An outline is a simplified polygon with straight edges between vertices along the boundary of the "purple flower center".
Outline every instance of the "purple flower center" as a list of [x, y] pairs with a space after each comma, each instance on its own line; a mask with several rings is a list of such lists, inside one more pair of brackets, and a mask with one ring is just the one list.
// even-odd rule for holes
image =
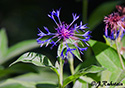
[[56, 29], [59, 35], [59, 39], [60, 38], [64, 40], [69, 39], [72, 35], [73, 37], [74, 31], [75, 30], [72, 30], [69, 28], [65, 26], [65, 23], [63, 26], [59, 26], [61, 27]]

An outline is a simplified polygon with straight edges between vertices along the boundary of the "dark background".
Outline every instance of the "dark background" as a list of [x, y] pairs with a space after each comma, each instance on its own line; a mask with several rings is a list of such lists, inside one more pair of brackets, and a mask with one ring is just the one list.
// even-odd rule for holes
[[[38, 27], [41, 29], [43, 29], [43, 26], [47, 26], [50, 30], [54, 30], [53, 29], [55, 25], [54, 23], [47, 15], [52, 9], [56, 9], [54, 10], [61, 8], [61, 20], [66, 22], [69, 23], [72, 21], [72, 14], [73, 12], [79, 14], [80, 14], [80, 20], [82, 20], [82, 0], [0, 0], [0, 25], [1, 29], [3, 26], [6, 30], [8, 36], [9, 42], [9, 46], [10, 46], [18, 42], [29, 39], [36, 39], [37, 37], [37, 32], [38, 34], [37, 27]], [[88, 17], [91, 13], [98, 5], [103, 3], [104, 2], [109, 1], [107, 0], [89, 0], [88, 3]]]
[[[62, 21], [64, 21], [69, 24], [72, 20], [72, 13], [78, 13], [76, 14], [80, 15], [80, 19], [76, 22], [78, 23], [82, 20], [84, 21], [83, 17], [82, 17], [84, 13], [82, 12], [83, 10], [83, 1], [85, 0], [0, 0], [0, 28], [5, 28], [8, 38], [8, 45], [9, 47], [21, 41], [32, 39], [36, 39], [38, 38], [37, 33], [38, 35], [38, 31], [37, 28], [41, 28], [39, 29], [43, 30], [43, 26], [47, 26], [52, 33], [54, 30], [55, 25], [56, 26], [52, 19], [51, 19], [46, 15], [49, 14], [53, 9], [55, 10], [61, 8], [61, 12], [60, 17]], [[104, 42], [103, 36], [104, 32], [104, 26], [103, 19], [100, 24], [92, 30], [91, 37], [92, 35], [91, 39], [93, 39]], [[55, 59], [57, 54], [56, 53], [57, 47], [54, 47], [53, 50], [50, 50], [50, 47], [44, 48], [46, 47], [42, 47], [42, 48], [33, 49], [28, 51], [32, 51], [44, 54], [48, 56], [53, 61], [57, 60]], [[106, 2], [111, 1], [118, 1], [116, 0], [88, 0], [88, 4], [87, 17], [89, 17], [94, 10], [96, 8], [100, 5]], [[13, 60], [17, 59], [19, 57], [15, 57]], [[79, 62], [79, 61], [75, 63], [78, 64]], [[114, 10], [116, 10], [115, 8], [114, 6]], [[11, 63], [10, 61], [8, 64]], [[89, 28], [90, 30], [92, 29], [90, 28]], [[88, 53], [87, 55], [89, 55]]]

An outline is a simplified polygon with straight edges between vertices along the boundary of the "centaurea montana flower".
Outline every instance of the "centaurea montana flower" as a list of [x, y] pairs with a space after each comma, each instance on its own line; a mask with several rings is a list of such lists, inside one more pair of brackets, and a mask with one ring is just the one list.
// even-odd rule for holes
[[[38, 28], [39, 32], [39, 35], [38, 33], [39, 38], [37, 40], [38, 44], [41, 44], [41, 48], [46, 42], [46, 47], [50, 44], [52, 44], [51, 50], [53, 47], [54, 46], [56, 46], [58, 42], [62, 43], [63, 45], [63, 50], [61, 51], [61, 55], [59, 55], [63, 58], [67, 58], [68, 53], [70, 53], [74, 55], [73, 52], [77, 49], [82, 53], [80, 54], [84, 54], [81, 52], [87, 49], [87, 47], [86, 47], [82, 44], [83, 42], [89, 46], [87, 42], [88, 40], [89, 42], [90, 36], [90, 31], [85, 32], [84, 28], [85, 29], [88, 28], [85, 23], [85, 25], [82, 24], [82, 21], [81, 21], [79, 26], [76, 24], [73, 23], [80, 17], [76, 15], [78, 14], [74, 14], [74, 13], [72, 14], [73, 18], [73, 20], [69, 25], [64, 22], [61, 22], [59, 15], [60, 15], [60, 9], [55, 11], [54, 10], [49, 14], [47, 15], [56, 23], [57, 27], [55, 28], [56, 32], [57, 33], [52, 33], [47, 29], [49, 28], [45, 27], [44, 28], [47, 32], [48, 33], [44, 33], [39, 29]], [[50, 36], [50, 38], [46, 40], [43, 41], [39, 39], [42, 39], [43, 37], [47, 37], [45, 36]], [[58, 23], [55, 18], [56, 16], [58, 20]], [[83, 34], [81, 33], [80, 30], [83, 32], [85, 33]], [[80, 43], [81, 46], [80, 47], [78, 43]], [[73, 46], [75, 47], [70, 47]], [[57, 41], [54, 41], [55, 40]]]
[[112, 40], [114, 40], [118, 38], [119, 40], [120, 41], [125, 33], [125, 15], [122, 15], [122, 16], [117, 12], [115, 12], [111, 14], [104, 18], [104, 21], [106, 25], [105, 28], [105, 36], [111, 39]]

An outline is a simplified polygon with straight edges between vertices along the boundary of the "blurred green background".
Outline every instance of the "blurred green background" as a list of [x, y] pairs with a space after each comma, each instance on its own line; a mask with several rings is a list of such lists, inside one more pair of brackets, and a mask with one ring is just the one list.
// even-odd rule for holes
[[[72, 20], [72, 13], [76, 13], [80, 15], [80, 19], [76, 22], [79, 23], [82, 19], [84, 23], [88, 23], [88, 27], [90, 28], [86, 30], [92, 30], [91, 38], [100, 41], [105, 42], [103, 38], [104, 30], [104, 26], [103, 20], [104, 16], [109, 14], [114, 11], [116, 11], [115, 6], [119, 4], [124, 5], [125, 4], [124, 0], [0, 0], [0, 28], [5, 28], [5, 30], [7, 34], [8, 42], [8, 46], [10, 47], [21, 41], [32, 39], [36, 39], [38, 38], [37, 33], [38, 35], [38, 31], [37, 28], [40, 28], [42, 31], [44, 26], [48, 27], [51, 32], [54, 32], [54, 27], [56, 27], [56, 26], [52, 20], [46, 15], [54, 9], [55, 10], [61, 8], [61, 14], [60, 16], [61, 20], [67, 22], [65, 23], [70, 23]], [[33, 65], [29, 64], [20, 63], [8, 68], [9, 64], [16, 60], [19, 56], [23, 53], [19, 53], [21, 54], [16, 56], [12, 58], [4, 63], [1, 64], [4, 70], [1, 70], [0, 75], [0, 80], [1, 82], [7, 79], [17, 77], [14, 79], [27, 80], [38, 81], [42, 81], [41, 77], [45, 75], [44, 80], [45, 81], [49, 80], [51, 81], [55, 80], [56, 81], [57, 81], [56, 74], [52, 73], [54, 74], [54, 78], [50, 78], [54, 80], [46, 79], [50, 73], [52, 74], [51, 70], [46, 70], [42, 68], [39, 68]], [[50, 51], [50, 47], [44, 48], [46, 47], [39, 48], [41, 47], [37, 47], [37, 48], [27, 50], [27, 51], [24, 52], [31, 51], [41, 53], [45, 55], [50, 58], [50, 59], [53, 63], [57, 60], [56, 59], [57, 54], [56, 53], [57, 47], [55, 47], [51, 50]], [[94, 64], [98, 64], [91, 50], [91, 48], [89, 48], [87, 52], [86, 51], [83, 57], [82, 55], [84, 62], [85, 60], [83, 67], [90, 66], [88, 65]], [[64, 68], [66, 75], [66, 76], [70, 74], [68, 63], [66, 63]], [[76, 59], [75, 60], [75, 68], [78, 64], [82, 63]], [[23, 73], [24, 75], [25, 76], [20, 77]], [[41, 74], [41, 69], [43, 70], [42, 73]], [[45, 70], [46, 73], [43, 72]], [[37, 75], [35, 74], [39, 74], [39, 76]], [[28, 76], [25, 75], [29, 74]]]

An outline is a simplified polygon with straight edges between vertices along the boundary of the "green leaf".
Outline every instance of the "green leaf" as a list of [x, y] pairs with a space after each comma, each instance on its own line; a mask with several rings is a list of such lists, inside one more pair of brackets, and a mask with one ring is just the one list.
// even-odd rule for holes
[[80, 53], [77, 47], [71, 47], [77, 49], [73, 51], [73, 53], [82, 63], [83, 61], [81, 58]]
[[57, 85], [49, 83], [40, 83], [42, 84], [37, 84], [36, 87], [39, 88], [58, 88]]
[[[125, 48], [125, 35], [124, 35], [121, 42], [122, 42], [122, 48]], [[125, 60], [125, 50], [122, 49], [122, 54]]]
[[0, 31], [0, 62], [2, 62], [3, 58], [5, 55], [7, 51], [8, 47], [8, 42], [6, 33], [4, 28], [3, 27]]
[[46, 83], [48, 82], [42, 83], [44, 82], [31, 82], [16, 80], [12, 79], [8, 79], [8, 80], [0, 84], [0, 88], [58, 88], [56, 84], [52, 83]]
[[91, 30], [95, 28], [104, 18], [104, 16], [105, 16], [111, 13], [114, 8], [115, 10], [115, 7], [116, 5], [121, 3], [121, 1], [110, 1], [106, 2], [97, 7], [91, 14], [89, 18], [89, 23], [88, 21], [89, 25], [89, 28], [90, 26]]
[[[33, 82], [44, 83], [48, 83], [57, 84], [58, 82], [58, 78], [56, 74], [50, 69], [49, 68], [45, 68], [37, 67], [36, 69], [39, 71], [37, 73], [33, 73], [33, 72], [28, 73], [14, 77], [13, 79], [18, 80], [25, 81], [29, 82], [27, 81]], [[63, 74], [64, 79], [65, 78], [68, 77], [68, 74]]]
[[28, 52], [26, 53], [21, 56], [14, 62], [10, 65], [10, 66], [18, 62], [32, 63], [33, 64], [37, 66], [48, 67], [53, 67], [53, 66], [49, 59], [44, 55], [32, 52]]
[[125, 79], [123, 79], [122, 82], [125, 87]]
[[[117, 71], [111, 74], [110, 81], [109, 82], [113, 81], [111, 82], [117, 82], [118, 83], [122, 81], [124, 78], [125, 80], [125, 70], [120, 71], [122, 70], [117, 70]], [[114, 88], [116, 87], [112, 87], [110, 88]], [[123, 87], [123, 86], [122, 85], [122, 87]]]
[[82, 62], [84, 61], [81, 59], [80, 53], [78, 49], [74, 44], [74, 42], [79, 43], [80, 46], [81, 44], [82, 48], [84, 46], [83, 43], [78, 40], [79, 41], [72, 40], [74, 39], [70, 39], [66, 42], [68, 42], [68, 46], [72, 49], [77, 49], [71, 52]]
[[79, 78], [75, 83], [73, 87], [74, 88], [89, 88], [89, 85], [87, 84], [91, 84], [91, 82], [95, 81], [91, 78], [86, 76], [82, 76], [80, 77]]
[[93, 50], [96, 57], [96, 58], [101, 65], [106, 68], [110, 71], [113, 72], [118, 69], [121, 69], [122, 71], [122, 67], [117, 53], [114, 49], [105, 44], [101, 42], [98, 42], [94, 40], [90, 40], [89, 43]]
[[116, 49], [116, 46], [115, 41], [110, 39], [111, 38], [105, 38], [107, 37], [103, 36], [106, 42], [106, 44], [115, 49]]
[[[67, 45], [72, 49], [74, 48], [77, 49], [73, 51], [73, 54], [81, 61], [82, 61], [79, 50], [78, 49], [78, 48], [70, 44]], [[61, 43], [58, 48], [58, 49], [57, 53], [59, 57], [61, 56], [61, 52], [67, 47], [62, 45], [64, 44]], [[65, 50], [64, 53], [65, 55]], [[70, 42], [71, 42], [71, 41], [70, 40]]]
[[84, 81], [81, 82], [81, 80], [77, 80], [73, 86], [73, 88], [88, 88], [88, 83]]
[[59, 58], [61, 55], [62, 50], [67, 47], [62, 44], [64, 43], [61, 43], [58, 47], [57, 54]]
[[[29, 82], [16, 80], [13, 79], [9, 79], [4, 82], [0, 84], [0, 88], [31, 88], [35, 88], [35, 83], [33, 82]], [[10, 86], [11, 87], [9, 87], [9, 86]]]
[[[9, 84], [1, 86], [0, 88], [28, 88], [18, 83], [11, 83], [13, 84]], [[35, 87], [34, 86], [34, 88], [35, 88]]]
[[32, 52], [29, 52], [24, 54], [20, 57], [18, 58], [20, 59], [18, 59], [10, 65], [10, 66], [18, 62], [32, 63], [33, 64], [37, 66], [45, 67], [49, 67], [51, 69], [55, 72], [56, 72], [56, 73], [59, 77], [59, 74], [57, 70], [52, 64], [48, 58], [44, 55]]
[[[107, 81], [107, 83], [111, 83], [109, 82], [116, 83], [114, 82], [118, 83], [122, 83], [122, 79], [123, 81], [125, 78], [125, 70], [121, 70], [120, 69], [116, 70], [115, 72], [113, 72], [106, 70], [102, 71], [101, 76], [101, 81]], [[117, 88], [115, 86], [111, 86], [108, 88]], [[121, 88], [125, 86], [120, 86], [120, 88]]]
[[20, 74], [28, 72], [35, 72], [35, 73], [39, 71], [36, 69], [37, 67], [31, 64], [28, 64], [20, 63], [15, 65], [14, 65], [8, 68], [0, 68], [0, 80], [6, 80], [3, 78], [5, 78], [11, 75], [12, 74]]
[[31, 49], [35, 48], [39, 46], [36, 41], [37, 40], [25, 40], [27, 41], [23, 41], [18, 43], [17, 44], [10, 47], [7, 52], [6, 57], [4, 57], [4, 58], [0, 63], [0, 64], [6, 62], [6, 61], [11, 59], [16, 56], [19, 55], [24, 52]]
[[105, 70], [101, 72], [101, 81], [108, 81], [109, 82], [111, 74], [113, 73], [109, 72], [111, 71]]
[[124, 35], [121, 42], [122, 42], [123, 47], [125, 47], [125, 35]]
[[95, 81], [91, 78], [86, 76], [81, 76], [79, 79], [84, 81], [90, 84], [91, 84], [92, 81]]
[[[89, 55], [89, 58], [88, 58], [83, 62], [78, 65], [75, 69], [75, 72], [79, 71], [79, 70], [92, 65], [95, 64], [97, 64], [97, 60], [96, 59], [93, 55], [93, 53]], [[88, 49], [87, 52], [89, 53], [91, 52], [88, 52]]]
[[81, 70], [73, 75], [72, 75], [65, 79], [63, 83], [63, 87], [64, 87], [71, 82], [75, 80], [81, 76], [86, 74], [89, 73], [96, 73], [101, 71], [105, 69], [104, 68], [92, 65], [92, 66], [86, 68]]

